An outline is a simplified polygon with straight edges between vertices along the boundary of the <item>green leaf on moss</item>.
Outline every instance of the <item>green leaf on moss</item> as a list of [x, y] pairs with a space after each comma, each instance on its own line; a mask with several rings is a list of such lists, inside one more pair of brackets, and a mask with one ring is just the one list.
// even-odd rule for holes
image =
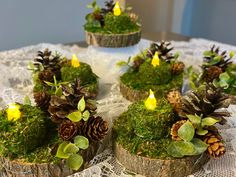
[[23, 100], [24, 105], [31, 105], [31, 101], [29, 97], [29, 96], [26, 95], [24, 98], [24, 102]]
[[196, 150], [195, 154], [198, 155], [199, 155], [206, 151], [208, 146], [206, 143], [201, 140], [197, 138], [193, 138], [193, 140], [191, 141], [193, 144], [195, 148], [195, 152]]
[[205, 57], [211, 56], [212, 54], [212, 52], [210, 51], [204, 51], [203, 54]]
[[202, 119], [202, 124], [201, 122], [202, 127], [207, 126], [211, 126], [218, 122], [219, 122], [219, 120], [209, 117]]
[[230, 51], [229, 55], [231, 59], [232, 58], [235, 56], [235, 52], [234, 51]]
[[201, 124], [201, 117], [197, 115], [187, 115], [187, 117], [191, 122], [195, 128], [199, 127]]
[[178, 136], [185, 141], [189, 142], [190, 141], [191, 141], [194, 136], [195, 130], [192, 124], [188, 121], [182, 125], [179, 129], [178, 132]]
[[125, 61], [120, 61], [115, 64], [119, 67], [123, 67], [128, 65], [129, 64]]
[[86, 103], [85, 102], [84, 97], [82, 97], [78, 103], [77, 108], [79, 110], [82, 112], [84, 111]]
[[89, 146], [89, 141], [86, 137], [78, 135], [78, 137], [77, 135], [74, 139], [74, 142], [76, 146], [82, 149], [87, 149]]
[[55, 94], [55, 95], [59, 97], [62, 96], [63, 92], [61, 87], [60, 87], [56, 89]]
[[70, 155], [69, 158], [68, 158], [66, 163], [69, 168], [73, 170], [79, 170], [83, 163], [83, 157], [81, 155], [77, 154], [72, 154], [74, 155]]
[[87, 121], [89, 119], [90, 115], [89, 111], [87, 110], [85, 111], [84, 111], [82, 116], [84, 121]]
[[181, 141], [176, 141], [172, 142], [170, 146], [167, 149], [168, 154], [174, 157], [182, 157], [186, 155], [186, 156], [189, 155], [195, 155], [196, 151], [194, 146], [193, 143], [189, 142]]
[[65, 159], [69, 158], [69, 154], [65, 153], [64, 151], [65, 147], [70, 143], [66, 142], [62, 142], [59, 146], [57, 150], [56, 157]]
[[208, 132], [208, 130], [205, 130], [201, 128], [196, 130], [196, 134], [197, 134], [201, 136], [206, 135]]
[[67, 154], [76, 154], [79, 150], [79, 148], [74, 144], [72, 143], [67, 144], [64, 148], [64, 153]]
[[66, 117], [69, 119], [74, 122], [78, 122], [82, 119], [82, 115], [81, 111], [76, 111], [71, 113]]

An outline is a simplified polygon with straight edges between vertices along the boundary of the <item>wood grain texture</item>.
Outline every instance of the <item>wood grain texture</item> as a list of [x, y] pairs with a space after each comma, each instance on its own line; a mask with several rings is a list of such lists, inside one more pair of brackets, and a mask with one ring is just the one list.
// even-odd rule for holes
[[153, 159], [136, 155], [131, 154], [125, 149], [120, 145], [118, 143], [114, 143], [114, 147], [113, 145], [115, 155], [118, 160], [122, 164], [129, 170], [147, 177], [183, 177], [191, 174], [195, 172], [201, 168], [209, 159], [206, 154], [202, 154], [201, 156], [194, 156], [170, 160]]
[[88, 45], [93, 45], [98, 47], [102, 47], [115, 48], [131, 46], [136, 44], [140, 41], [141, 37], [141, 31], [134, 32], [125, 34], [108, 34], [94, 33], [86, 31], [85, 30], [86, 36], [86, 41]]

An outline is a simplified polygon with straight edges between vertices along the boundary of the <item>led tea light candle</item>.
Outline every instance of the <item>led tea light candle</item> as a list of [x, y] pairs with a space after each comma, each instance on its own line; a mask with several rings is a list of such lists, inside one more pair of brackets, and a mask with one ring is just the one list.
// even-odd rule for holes
[[74, 67], [79, 67], [80, 65], [80, 64], [79, 60], [75, 54], [72, 55], [71, 65]]
[[7, 119], [10, 121], [14, 121], [18, 120], [21, 116], [20, 107], [21, 106], [15, 103], [11, 103], [7, 106], [9, 107], [6, 109], [7, 117]]
[[156, 51], [151, 62], [151, 64], [155, 67], [160, 65], [160, 59], [158, 55], [158, 51], [157, 53]]
[[150, 88], [150, 93], [148, 98], [146, 99], [145, 104], [146, 108], [149, 110], [155, 110], [155, 109], [157, 105], [156, 106], [157, 102], [156, 99], [154, 95], [154, 93]]

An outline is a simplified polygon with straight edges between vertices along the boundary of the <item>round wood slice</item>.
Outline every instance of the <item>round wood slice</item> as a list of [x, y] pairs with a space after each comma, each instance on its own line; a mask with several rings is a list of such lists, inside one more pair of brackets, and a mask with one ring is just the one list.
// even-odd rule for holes
[[136, 44], [140, 41], [141, 37], [141, 29], [140, 31], [124, 34], [108, 34], [94, 33], [86, 31], [85, 30], [87, 44], [96, 46], [101, 47], [115, 48], [131, 46]]
[[[41, 163], [43, 164], [32, 163], [28, 163], [22, 162], [18, 160], [14, 160], [12, 161], [6, 158], [0, 157], [0, 168], [1, 166], [0, 175], [2, 177], [65, 177], [69, 175], [71, 175], [76, 172], [66, 167], [65, 162], [66, 161], [63, 161], [59, 164]], [[86, 150], [81, 151], [81, 155], [83, 156], [84, 160], [84, 162], [89, 162], [96, 155], [97, 151], [99, 148], [99, 143], [95, 143], [90, 145], [88, 149]], [[84, 166], [79, 170], [83, 170], [85, 168], [85, 164]]]
[[209, 159], [206, 154], [202, 154], [201, 156], [194, 156], [177, 159], [171, 160], [169, 160], [153, 159], [136, 155], [131, 154], [120, 145], [116, 143], [115, 143], [113, 147], [114, 147], [114, 152], [116, 157], [119, 161], [122, 164], [129, 170], [147, 177], [182, 177], [187, 176], [195, 172], [201, 168]]
[[148, 95], [149, 93], [145, 91], [143, 91], [135, 90], [127, 86], [121, 82], [120, 83], [120, 91], [123, 96], [124, 97], [128, 100], [132, 102], [143, 100], [148, 97]]

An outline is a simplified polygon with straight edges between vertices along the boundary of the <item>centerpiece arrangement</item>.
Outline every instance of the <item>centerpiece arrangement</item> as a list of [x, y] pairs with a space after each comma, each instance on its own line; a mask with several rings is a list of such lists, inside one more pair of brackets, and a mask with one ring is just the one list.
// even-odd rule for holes
[[224, 106], [224, 101], [227, 97], [223, 95], [220, 88], [216, 88], [211, 84], [202, 86], [197, 90], [191, 92], [182, 98], [179, 91], [170, 91], [166, 99], [165, 97], [156, 99], [151, 89], [150, 94], [146, 100], [137, 102], [130, 105], [127, 111], [120, 115], [113, 125], [114, 139], [114, 151], [117, 158], [126, 168], [137, 173], [150, 177], [155, 177], [170, 176], [181, 177], [189, 175], [198, 170], [202, 165], [208, 161], [209, 157], [215, 158], [219, 157], [225, 153], [223, 141], [215, 125], [216, 123], [225, 124], [224, 117], [230, 115], [226, 112], [215, 111]]
[[[25, 104], [15, 103], [9, 104], [8, 107], [0, 111], [0, 162], [2, 169], [0, 173], [1, 176], [22, 177], [28, 176], [32, 177], [36, 176], [41, 177], [63, 177], [74, 173], [86, 167], [86, 163], [90, 161], [95, 156], [98, 151], [101, 141], [106, 135], [108, 131], [108, 123], [99, 116], [96, 116], [96, 107], [94, 99], [95, 93], [88, 89], [91, 85], [97, 85], [97, 76], [91, 72], [91, 68], [86, 64], [79, 63], [78, 60], [73, 61], [64, 60], [59, 65], [58, 58], [51, 59], [48, 49], [44, 53], [38, 52], [44, 56], [42, 60], [36, 59], [40, 64], [36, 63], [37, 69], [34, 74], [34, 77], [37, 73], [36, 82], [34, 89], [38, 91], [34, 95], [36, 100], [37, 106], [32, 106], [30, 100], [25, 98]], [[94, 77], [93, 82], [88, 82], [88, 77]], [[80, 69], [74, 66], [79, 65]]]
[[173, 48], [169, 42], [162, 41], [160, 44], [155, 43], [151, 44], [150, 48], [147, 49], [139, 54], [133, 58], [129, 58], [128, 62], [121, 61], [117, 64], [120, 66], [124, 66], [129, 68], [120, 78], [120, 90], [123, 96], [127, 99], [131, 101], [135, 101], [145, 99], [148, 95], [149, 89], [152, 89], [157, 97], [161, 97], [168, 93], [170, 90], [175, 89], [180, 90], [182, 87], [183, 81], [184, 63], [177, 60], [179, 56], [178, 53], [172, 54], [171, 52]]
[[88, 44], [101, 47], [124, 47], [133, 45], [137, 44], [140, 40], [141, 36], [141, 28], [139, 23], [139, 19], [137, 15], [133, 13], [130, 13], [131, 7], [121, 8], [118, 1], [116, 3], [112, 0], [106, 1], [104, 9], [97, 5], [96, 0], [92, 2], [94, 3], [88, 5], [88, 9], [89, 8], [93, 9], [93, 12], [88, 14], [86, 17], [86, 22], [84, 27], [86, 34], [86, 40]]

